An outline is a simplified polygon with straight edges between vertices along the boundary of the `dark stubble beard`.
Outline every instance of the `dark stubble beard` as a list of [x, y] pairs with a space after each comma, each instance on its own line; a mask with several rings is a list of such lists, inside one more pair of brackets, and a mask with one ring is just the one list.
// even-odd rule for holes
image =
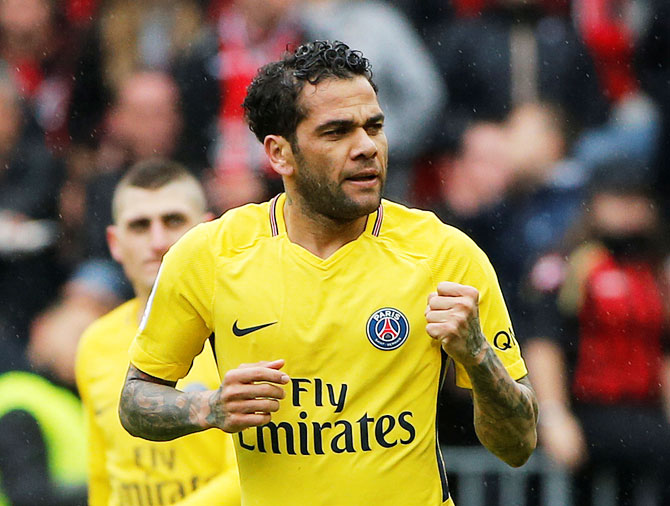
[[363, 216], [369, 215], [377, 209], [381, 202], [381, 192], [384, 183], [383, 179], [378, 196], [374, 204], [362, 205], [350, 198], [343, 190], [342, 186], [330, 180], [317, 169], [310, 167], [298, 149], [293, 151], [298, 168], [295, 179], [297, 190], [303, 203], [310, 213], [323, 216], [339, 223], [351, 222]]

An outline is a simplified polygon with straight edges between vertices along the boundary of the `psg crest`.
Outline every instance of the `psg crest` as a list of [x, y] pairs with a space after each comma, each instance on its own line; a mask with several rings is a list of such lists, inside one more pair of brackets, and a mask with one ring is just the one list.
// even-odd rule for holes
[[383, 308], [374, 312], [367, 321], [366, 330], [367, 336], [372, 345], [381, 350], [386, 351], [394, 350], [398, 348], [407, 340], [409, 333], [409, 322], [403, 313], [393, 308]]

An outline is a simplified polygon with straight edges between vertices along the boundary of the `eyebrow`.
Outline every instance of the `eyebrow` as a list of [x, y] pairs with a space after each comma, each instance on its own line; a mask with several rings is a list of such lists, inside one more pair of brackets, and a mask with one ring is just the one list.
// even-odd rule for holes
[[[345, 129], [350, 128], [356, 125], [356, 122], [349, 120], [332, 120], [324, 123], [320, 125], [315, 130], [320, 133], [326, 131], [330, 129], [345, 128]], [[384, 120], [384, 113], [379, 113], [365, 120], [364, 126], [368, 126], [379, 122]]]
[[372, 124], [384, 121], [385, 117], [383, 113], [379, 113], [371, 117], [367, 120], [365, 124], [366, 126]]
[[148, 217], [140, 216], [142, 217], [137, 217], [126, 221], [125, 226], [130, 227], [143, 225], [147, 225], [150, 223], [151, 219], [152, 218]]
[[[171, 219], [177, 217], [181, 218], [187, 216], [187, 212], [181, 211], [176, 210], [174, 211], [169, 211], [158, 216], [157, 219], [162, 220]], [[155, 217], [151, 216], [138, 216], [125, 221], [128, 226], [135, 224], [141, 224], [150, 222]]]

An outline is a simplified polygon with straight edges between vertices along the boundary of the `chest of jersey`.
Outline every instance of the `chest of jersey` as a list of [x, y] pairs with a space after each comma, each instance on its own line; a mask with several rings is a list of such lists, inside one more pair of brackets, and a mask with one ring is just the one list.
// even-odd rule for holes
[[439, 348], [426, 333], [424, 312], [427, 294], [433, 289], [429, 268], [422, 262], [387, 251], [382, 245], [363, 238], [345, 246], [324, 262], [288, 241], [271, 241], [247, 255], [219, 267], [215, 300], [215, 323], [216, 345], [220, 366], [226, 370], [245, 363], [282, 358], [286, 360], [285, 370], [291, 378], [281, 415], [296, 421], [303, 418], [331, 421], [344, 417], [358, 419], [366, 413], [396, 416], [394, 436], [389, 436], [388, 441], [409, 437], [397, 419], [404, 411], [434, 410], [441, 363]]
[[[424, 313], [427, 296], [434, 289], [430, 270], [424, 262], [388, 250], [383, 243], [362, 237], [338, 250], [332, 257], [322, 261], [287, 240], [268, 241], [248, 254], [218, 266], [214, 306], [216, 350], [222, 372], [243, 363], [282, 358], [287, 362], [283, 370], [291, 377], [279, 410], [266, 426], [244, 430], [235, 437], [240, 468], [271, 469], [279, 464], [287, 476], [300, 475], [307, 466], [315, 476], [324, 475], [350, 483], [352, 498], [374, 493], [364, 482], [351, 481], [351, 466], [374, 471], [367, 479], [389, 479], [400, 461], [414, 462], [415, 467], [425, 469], [435, 495], [434, 482], [439, 482], [435, 448], [435, 413], [442, 361], [439, 345], [426, 334]], [[331, 503], [342, 503], [341, 490]]]

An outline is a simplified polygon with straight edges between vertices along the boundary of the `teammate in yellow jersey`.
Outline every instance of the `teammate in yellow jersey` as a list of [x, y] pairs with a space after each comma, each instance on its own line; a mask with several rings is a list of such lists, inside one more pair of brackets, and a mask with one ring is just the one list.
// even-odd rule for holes
[[[458, 384], [472, 389], [477, 434], [487, 448], [514, 467], [525, 463], [536, 445], [537, 406], [496, 278], [486, 255], [461, 232], [440, 222], [432, 213], [414, 210], [380, 199], [388, 165], [382, 114], [367, 59], [344, 44], [316, 40], [260, 70], [249, 89], [244, 105], [249, 125], [263, 145], [273, 169], [282, 176], [286, 192], [266, 204], [242, 206], [188, 232], [166, 256], [131, 351], [131, 363], [122, 395], [120, 413], [123, 425], [132, 434], [149, 439], [168, 439], [214, 427], [234, 434], [244, 505], [364, 505], [404, 506], [452, 505], [436, 432], [436, 411], [441, 380], [449, 358], [455, 362]], [[173, 386], [185, 374], [213, 331], [216, 336], [215, 351], [224, 381], [216, 391], [180, 393]]]
[[[86, 409], [89, 431], [89, 506], [142, 506], [175, 504], [183, 506], [240, 505], [239, 482], [231, 436], [217, 430], [191, 435], [169, 443], [156, 443], [134, 438], [124, 431], [118, 419], [118, 402], [128, 361], [128, 349], [135, 334], [163, 255], [172, 244], [194, 225], [211, 217], [206, 212], [205, 198], [199, 182], [182, 167], [166, 160], [155, 159], [133, 166], [117, 186], [113, 201], [113, 224], [108, 229], [108, 241], [113, 257], [121, 263], [134, 289], [136, 297], [99, 319], [88, 328], [80, 342], [76, 365], [76, 380]], [[194, 362], [190, 373], [176, 385], [186, 393], [216, 389], [220, 382], [211, 348], [207, 348]], [[145, 399], [143, 403], [151, 404], [153, 399]]]

